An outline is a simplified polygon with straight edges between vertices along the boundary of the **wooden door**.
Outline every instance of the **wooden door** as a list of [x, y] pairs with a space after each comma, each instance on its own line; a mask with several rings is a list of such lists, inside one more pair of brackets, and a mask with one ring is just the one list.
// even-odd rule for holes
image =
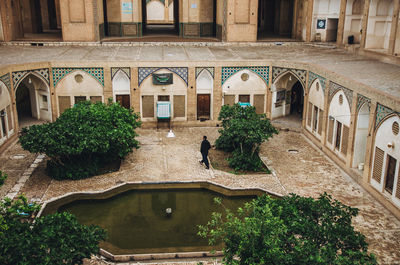
[[250, 95], [239, 95], [239, 99], [238, 101], [242, 103], [250, 103]]
[[197, 119], [210, 119], [210, 94], [198, 94], [197, 97]]
[[388, 156], [388, 163], [386, 176], [385, 185], [385, 190], [391, 194], [392, 194], [393, 190], [395, 174], [396, 162], [397, 162], [396, 159], [389, 155]]
[[128, 109], [130, 108], [130, 95], [116, 95], [116, 101], [120, 103], [120, 105]]

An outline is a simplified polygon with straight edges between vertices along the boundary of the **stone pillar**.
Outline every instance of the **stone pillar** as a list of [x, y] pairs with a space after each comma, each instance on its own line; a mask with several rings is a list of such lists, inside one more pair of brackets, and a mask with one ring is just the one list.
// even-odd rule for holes
[[273, 118], [272, 117], [272, 93], [271, 89], [272, 83], [272, 65], [269, 65], [268, 67], [269, 73], [269, 77], [267, 86], [266, 97], [266, 103], [265, 101], [266, 109], [266, 117], [269, 119]]
[[57, 95], [56, 90], [54, 86], [53, 76], [52, 71], [53, 73], [53, 69], [51, 66], [49, 69], [49, 85], [50, 97], [52, 116], [52, 120], [53, 122], [57, 119], [59, 114], [58, 113]]
[[258, 0], [226, 0], [227, 4], [226, 9], [226, 41], [231, 42], [239, 42], [248, 41], [253, 42], [257, 40], [257, 28]]
[[195, 67], [189, 67], [188, 70], [188, 78], [187, 99], [187, 120], [190, 121], [195, 121], [196, 119], [197, 106], [196, 93], [196, 80]]
[[349, 136], [347, 149], [346, 164], [347, 167], [350, 168], [352, 167], [352, 163], [354, 152], [354, 145], [356, 129], [357, 117], [357, 94], [354, 90], [353, 93], [353, 97], [350, 111], [351, 115], [350, 121]]
[[112, 85], [111, 68], [109, 67], [105, 67], [103, 68], [104, 74], [104, 85], [103, 89], [104, 101], [106, 104], [108, 101], [108, 99], [113, 97]]
[[17, 135], [19, 131], [19, 123], [17, 110], [16, 103], [16, 87], [14, 87], [14, 84], [12, 76], [12, 72], [9, 72], [10, 76], [11, 94], [10, 92], [11, 96], [12, 108], [14, 124], [15, 132]]
[[304, 130], [306, 127], [306, 121], [308, 113], [308, 111], [312, 111], [310, 110], [308, 110], [308, 103], [309, 85], [309, 71], [307, 71], [306, 76], [306, 78], [305, 87], [303, 88], [304, 92], [303, 106], [302, 119], [302, 126], [301, 126]]
[[395, 46], [397, 31], [399, 15], [400, 0], [394, 0], [393, 16], [392, 17], [391, 29], [389, 43], [389, 48], [388, 53], [392, 55], [394, 54], [394, 50]]
[[221, 109], [222, 105], [222, 86], [221, 82], [222, 78], [222, 67], [215, 67], [214, 81], [213, 98], [213, 119], [217, 121], [218, 119], [219, 113]]
[[372, 161], [372, 157], [374, 150], [374, 141], [375, 127], [376, 111], [377, 103], [375, 100], [371, 100], [371, 105], [370, 109], [369, 122], [367, 141], [364, 168], [363, 177], [362, 181], [365, 183], [369, 183], [369, 178], [371, 171], [373, 162]]
[[363, 48], [365, 48], [366, 43], [367, 31], [368, 20], [369, 12], [370, 1], [366, 0], [364, 2], [362, 21], [362, 27], [361, 31], [362, 31], [360, 43], [360, 47]]
[[327, 79], [326, 81], [324, 95], [324, 112], [322, 128], [321, 137], [321, 141], [322, 145], [326, 146], [326, 131], [328, 123], [329, 115], [329, 91], [330, 81]]
[[307, 3], [308, 3], [307, 8], [307, 14], [306, 19], [307, 17], [306, 30], [306, 42], [310, 42], [311, 40], [312, 25], [313, 15], [313, 8], [314, 0], [308, 0]]
[[342, 46], [343, 42], [344, 28], [346, 13], [347, 0], [341, 0], [340, 5], [340, 9], [338, 25], [337, 38], [337, 44]]
[[136, 112], [140, 112], [140, 88], [138, 82], [138, 68], [136, 67], [131, 67], [131, 77], [130, 81], [131, 87], [131, 106], [134, 110]]

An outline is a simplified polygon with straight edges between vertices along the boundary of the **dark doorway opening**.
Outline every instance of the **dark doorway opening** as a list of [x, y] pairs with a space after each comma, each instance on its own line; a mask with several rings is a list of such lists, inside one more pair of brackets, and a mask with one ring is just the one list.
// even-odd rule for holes
[[303, 88], [299, 80], [293, 86], [291, 92], [291, 99], [290, 114], [296, 114], [302, 116], [303, 111], [304, 99]]
[[[179, 0], [165, 0], [165, 5], [168, 6], [168, 12], [158, 17], [154, 14], [158, 13], [153, 10], [147, 9], [153, 7], [152, 2], [156, 1], [158, 6], [162, 1], [155, 0], [142, 0], [142, 32], [143, 36], [166, 37], [170, 37], [179, 36]], [[171, 13], [172, 10], [173, 17], [171, 20], [169, 16]]]
[[391, 194], [393, 193], [394, 180], [395, 176], [395, 172], [397, 160], [391, 156], [389, 155], [387, 156], [388, 160], [388, 163], [386, 175], [385, 180], [385, 190]]
[[106, 36], [110, 36], [109, 31], [109, 26], [107, 12], [107, 1], [105, 0], [103, 0], [103, 11], [104, 27], [104, 35]]
[[12, 7], [14, 20], [13, 29], [14, 40], [35, 41], [59, 41], [62, 39], [61, 24], [60, 9], [59, 2], [55, 0], [31, 0], [27, 1], [17, 0], [12, 2]]
[[210, 94], [198, 94], [197, 97], [197, 119], [200, 120], [209, 120], [210, 118]]
[[21, 82], [16, 91], [16, 103], [18, 116], [18, 120], [20, 121], [26, 119], [31, 119], [32, 117], [32, 110], [31, 101], [30, 90], [25, 84]]
[[258, 40], [267, 40], [285, 38], [291, 38], [292, 34], [293, 20], [294, 0], [259, 0], [258, 11]]
[[326, 41], [329, 42], [336, 42], [337, 39], [338, 23], [339, 20], [338, 19], [334, 19], [328, 18], [327, 22], [326, 37]]
[[116, 101], [120, 103], [120, 105], [124, 107], [125, 108], [130, 109], [130, 95], [116, 95]]

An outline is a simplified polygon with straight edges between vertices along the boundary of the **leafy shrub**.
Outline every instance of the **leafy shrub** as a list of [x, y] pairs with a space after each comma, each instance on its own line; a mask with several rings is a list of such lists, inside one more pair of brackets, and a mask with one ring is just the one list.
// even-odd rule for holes
[[355, 230], [351, 224], [352, 218], [358, 214], [358, 209], [347, 206], [325, 194], [321, 195], [318, 199], [302, 197], [294, 194], [278, 199], [274, 199], [266, 195], [259, 197], [238, 210], [237, 214], [227, 211], [225, 215], [218, 213], [213, 213], [211, 219], [206, 226], [200, 226], [199, 236], [208, 237], [211, 246], [222, 240], [224, 244], [224, 261], [228, 264], [238, 265], [257, 264], [309, 264], [313, 265], [334, 264], [377, 264], [375, 256], [368, 253], [368, 245], [365, 240], [365, 236]]
[[249, 170], [258, 171], [262, 170], [262, 163], [259, 158], [258, 155], [260, 145], [278, 132], [271, 124], [264, 114], [257, 114], [254, 106], [242, 107], [238, 104], [232, 106], [226, 105], [222, 106], [218, 119], [222, 121], [222, 129], [219, 130], [220, 135], [216, 142], [216, 148], [233, 153], [229, 161], [230, 166], [236, 170]]
[[77, 179], [89, 177], [98, 174], [100, 168], [105, 164], [110, 163], [124, 158], [135, 148], [139, 148], [139, 142], [134, 138], [138, 135], [134, 130], [141, 125], [138, 114], [134, 113], [132, 110], [123, 108], [120, 104], [108, 102], [108, 104], [98, 103], [93, 104], [87, 101], [78, 103], [72, 108], [67, 110], [54, 122], [41, 125], [34, 125], [30, 127], [22, 129], [20, 140], [21, 145], [24, 149], [34, 153], [45, 153], [51, 160], [48, 162], [47, 171], [49, 175], [56, 179]]
[[105, 239], [106, 235], [105, 231], [97, 226], [87, 226], [79, 224], [74, 215], [67, 213], [58, 213], [37, 218], [34, 223], [31, 217], [40, 209], [39, 205], [28, 203], [25, 197], [20, 196], [18, 200], [13, 201], [6, 199], [0, 203], [1, 220], [3, 224], [0, 228], [0, 264], [25, 264], [29, 265], [44, 264], [82, 264], [84, 258], [88, 258], [99, 251], [99, 242]]
[[0, 172], [0, 186], [2, 186], [7, 178], [9, 176], [7, 174], [2, 172], [1, 170]]

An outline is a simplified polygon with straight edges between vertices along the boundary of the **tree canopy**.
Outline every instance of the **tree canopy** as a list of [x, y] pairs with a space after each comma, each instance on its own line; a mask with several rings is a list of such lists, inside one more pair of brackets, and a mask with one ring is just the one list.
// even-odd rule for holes
[[211, 219], [206, 226], [200, 226], [199, 235], [209, 238], [209, 244], [214, 245], [221, 240], [224, 244], [224, 261], [228, 264], [236, 265], [265, 264], [289, 265], [294, 264], [316, 265], [335, 264], [377, 264], [375, 257], [367, 251], [368, 246], [363, 235], [359, 232], [354, 230], [350, 220], [358, 214], [358, 209], [347, 206], [325, 194], [316, 199], [303, 197], [293, 194], [280, 199], [275, 199], [265, 195], [258, 198], [247, 204], [235, 213], [229, 211], [225, 214], [214, 212]]
[[67, 110], [54, 122], [41, 125], [34, 125], [28, 128], [23, 128], [19, 141], [24, 149], [34, 153], [44, 153], [51, 159], [48, 163], [47, 167], [49, 175], [57, 179], [75, 179], [88, 177], [97, 174], [101, 165], [124, 158], [127, 155], [135, 148], [139, 148], [139, 143], [135, 138], [137, 135], [135, 129], [140, 126], [139, 116], [130, 109], [125, 109], [118, 103], [112, 103], [104, 104], [99, 102], [94, 104], [88, 101], [78, 103], [72, 108]]
[[222, 106], [218, 119], [222, 121], [222, 129], [219, 130], [220, 135], [216, 142], [216, 148], [229, 152], [232, 152], [232, 156], [229, 160], [229, 165], [236, 170], [259, 170], [263, 167], [258, 156], [260, 145], [278, 132], [271, 124], [264, 114], [257, 114], [254, 106], [241, 107], [238, 103], [232, 106], [226, 105]]

